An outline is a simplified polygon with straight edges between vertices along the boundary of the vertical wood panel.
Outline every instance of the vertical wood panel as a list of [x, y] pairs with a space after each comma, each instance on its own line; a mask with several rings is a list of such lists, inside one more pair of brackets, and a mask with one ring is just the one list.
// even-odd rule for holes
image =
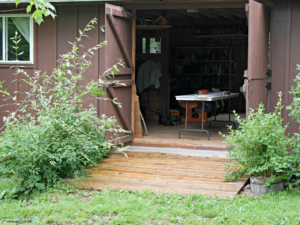
[[56, 67], [56, 60], [57, 32], [57, 23], [51, 16], [44, 18], [44, 22], [38, 27], [38, 66], [37, 66], [39, 70], [45, 71], [49, 74], [51, 73], [52, 69]]
[[270, 25], [270, 20], [267, 7], [253, 0], [250, 0], [249, 25], [249, 50], [248, 67], [248, 71], [249, 75], [248, 79], [263, 79], [267, 78], [266, 73], [268, 69], [268, 48]]
[[[81, 5], [78, 9], [78, 27], [82, 32], [86, 26], [93, 18], [98, 17], [98, 7], [94, 5]], [[78, 85], [85, 85], [92, 80], [94, 80], [98, 79], [98, 54], [94, 54], [96, 55], [91, 58], [89, 57], [86, 59], [91, 61], [91, 65], [89, 69], [87, 69], [83, 75], [84, 79], [80, 81]], [[90, 39], [86, 38], [88, 37], [83, 37], [81, 42], [80, 43], [86, 48], [80, 48], [79, 46], [79, 54], [82, 54], [90, 48], [98, 44], [98, 33], [99, 29], [97, 24], [95, 29], [91, 30], [86, 33], [89, 37]], [[88, 108], [90, 104], [93, 104], [96, 109], [98, 108], [98, 101], [95, 97], [89, 96], [88, 96], [84, 98], [85, 102], [83, 104], [84, 108]], [[79, 36], [79, 32], [77, 35]]]
[[[102, 47], [104, 48], [99, 49], [98, 54], [98, 65], [99, 75], [104, 75], [103, 74], [105, 70], [105, 55], [106, 47]], [[105, 7], [104, 5], [100, 5], [99, 8], [99, 13], [98, 18], [99, 16], [98, 22], [98, 26], [100, 27], [105, 25]], [[98, 103], [98, 115], [105, 114], [106, 112], [106, 100], [99, 100]], [[100, 43], [102, 43], [104, 40], [105, 42], [105, 33], [100, 30], [99, 31], [99, 36], [98, 34], [99, 42]], [[102, 79], [106, 80], [106, 78], [107, 77], [103, 76]], [[106, 89], [103, 90], [106, 92]]]
[[[284, 85], [284, 91], [283, 100], [285, 105], [288, 104], [288, 99], [289, 94], [288, 92], [290, 89], [290, 67], [291, 47], [291, 17], [292, 11], [291, 7], [292, 5], [291, 0], [288, 0], [287, 3], [287, 12], [286, 17], [287, 21], [286, 26], [286, 39], [285, 50], [286, 48], [285, 55], [285, 77], [283, 85]], [[284, 123], [286, 124], [288, 121], [288, 112], [285, 110], [283, 113]]]
[[76, 39], [78, 30], [77, 27], [77, 6], [71, 5], [69, 6], [61, 6], [57, 7], [57, 18], [58, 22], [57, 35], [57, 59], [59, 59], [61, 54], [66, 54], [67, 52], [71, 51], [72, 47], [72, 46], [69, 42], [73, 43]]
[[[132, 21], [132, 62], [135, 69], [136, 49], [136, 10], [133, 10], [133, 15], [134, 13], [135, 17]], [[136, 87], [134, 84], [132, 87], [132, 104], [131, 123], [132, 130], [134, 133], [134, 127], [135, 110], [135, 101], [134, 101], [136, 94]], [[134, 68], [134, 73], [132, 75], [132, 80], [136, 81], [135, 80], [135, 75], [136, 77], [135, 70]], [[138, 113], [137, 111], [136, 113]]]
[[266, 110], [267, 104], [267, 98], [263, 97], [266, 96], [267, 96], [268, 92], [267, 88], [265, 86], [267, 85], [268, 81], [268, 79], [261, 79], [259, 80], [249, 80], [248, 83], [248, 87], [247, 94], [246, 96], [248, 101], [246, 101], [247, 113], [249, 110], [249, 108], [256, 109], [258, 106], [258, 104], [263, 103]]
[[[11, 96], [14, 96], [15, 87], [15, 83], [12, 83], [13, 80], [17, 78], [12, 74], [16, 71], [14, 69], [2, 68], [0, 68], [1, 80], [2, 81], [6, 80], [5, 81], [3, 84], [3, 89], [5, 89], [9, 92]], [[10, 100], [6, 101], [3, 101], [4, 98], [1, 93], [0, 103], [1, 107], [0, 108], [0, 127], [2, 127], [4, 125], [3, 121], [3, 117], [8, 115], [6, 111], [14, 111], [14, 106], [10, 105], [11, 104], [14, 102]]]
[[[272, 48], [271, 55], [273, 76], [272, 77], [272, 88], [270, 100], [270, 111], [274, 110], [278, 100], [278, 93], [279, 91], [283, 92], [283, 104], [286, 106], [290, 105], [293, 99], [292, 95], [288, 93], [291, 89], [291, 86], [294, 85], [293, 79], [294, 80], [299, 71], [296, 70], [296, 64], [299, 64], [300, 55], [299, 38], [300, 33], [299, 29], [300, 23], [300, 1], [285, 1], [277, 0], [274, 9], [274, 17], [272, 21], [271, 48]], [[299, 125], [292, 120], [287, 110], [283, 110], [283, 115], [285, 125], [288, 121], [290, 124], [287, 132], [292, 134], [299, 131], [298, 130]]]
[[[296, 70], [296, 65], [300, 63], [300, 47], [299, 43], [300, 31], [299, 26], [300, 28], [300, 2], [298, 1], [293, 1], [291, 4], [291, 26], [290, 31], [291, 29], [290, 46], [290, 60], [289, 65], [287, 64], [290, 68], [289, 69], [289, 76], [285, 78], [286, 82], [286, 88], [285, 95], [286, 97], [284, 105], [286, 105], [286, 106], [291, 104], [293, 100], [293, 95], [286, 93], [291, 90], [291, 86], [293, 85], [295, 86], [294, 80], [296, 76], [300, 71]], [[286, 122], [290, 123], [289, 127], [288, 132], [292, 134], [298, 132], [299, 132], [299, 125], [290, 117], [288, 115], [289, 111], [285, 113], [286, 117]]]
[[271, 38], [271, 58], [272, 80], [271, 78], [272, 85], [272, 89], [270, 93], [270, 111], [273, 111], [277, 103], [278, 99], [278, 92], [285, 92], [284, 88], [285, 78], [286, 49], [287, 35], [287, 1], [277, 1], [275, 6], [273, 10], [274, 14], [274, 18], [272, 19]]

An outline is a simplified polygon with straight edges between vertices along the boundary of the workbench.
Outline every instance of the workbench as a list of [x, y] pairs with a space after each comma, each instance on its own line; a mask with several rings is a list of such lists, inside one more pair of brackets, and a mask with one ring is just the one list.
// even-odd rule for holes
[[[208, 141], [209, 139], [209, 131], [205, 130], [204, 129], [204, 102], [209, 101], [213, 101], [229, 99], [228, 106], [229, 120], [227, 121], [222, 121], [216, 120], [216, 113], [215, 115], [215, 119], [209, 123], [209, 128], [210, 128], [212, 122], [230, 122], [234, 124], [234, 128], [236, 127], [234, 122], [230, 120], [230, 115], [231, 111], [230, 110], [230, 98], [234, 98], [239, 96], [239, 93], [235, 93], [225, 94], [227, 92], [216, 92], [218, 93], [200, 94], [202, 95], [197, 94], [193, 94], [185, 95], [175, 96], [177, 101], [181, 101], [186, 102], [185, 124], [185, 128], [179, 131], [179, 140], [182, 131], [191, 131], [206, 132], [208, 136]], [[201, 121], [202, 128], [200, 129], [189, 129], [187, 128], [188, 114], [188, 102], [202, 102], [202, 123]]]

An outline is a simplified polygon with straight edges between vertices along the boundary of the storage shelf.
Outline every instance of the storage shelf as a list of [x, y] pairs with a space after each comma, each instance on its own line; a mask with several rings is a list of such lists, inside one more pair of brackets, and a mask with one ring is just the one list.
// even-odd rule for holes
[[[194, 75], [198, 76], [207, 75], [215, 75], [217, 74], [205, 73], [177, 73], [177, 75]], [[226, 76], [230, 76], [231, 75], [232, 76], [236, 74], [222, 74], [221, 72], [221, 77], [222, 75]]]
[[229, 34], [225, 35], [226, 34], [222, 35], [195, 35], [191, 37], [200, 38], [216, 38], [231, 37], [240, 37], [245, 38], [249, 36], [245, 34]]
[[226, 47], [222, 46], [210, 46], [212, 47], [206, 46], [202, 46], [204, 47], [177, 47], [175, 48], [182, 49], [217, 49], [232, 48], [236, 48], [234, 47], [230, 47], [224, 46]]
[[136, 25], [136, 29], [167, 29], [172, 27], [173, 26], [167, 25]]
[[[194, 62], [192, 61], [198, 62], [202, 62], [200, 61], [205, 62], [227, 62], [228, 64], [229, 60], [190, 60], [190, 61]], [[179, 61], [185, 61], [183, 60], [176, 60]], [[233, 61], [230, 62], [233, 63]]]
[[[202, 60], [202, 62], [224, 62], [229, 63], [229, 60]], [[232, 59], [231, 62], [232, 63], [233, 63]]]

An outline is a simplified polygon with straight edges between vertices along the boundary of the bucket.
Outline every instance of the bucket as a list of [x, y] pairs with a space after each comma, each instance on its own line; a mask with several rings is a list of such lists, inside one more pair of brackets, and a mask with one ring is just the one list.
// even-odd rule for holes
[[253, 194], [257, 195], [261, 195], [265, 193], [278, 191], [282, 191], [284, 190], [283, 186], [283, 182], [280, 180], [275, 182], [268, 187], [264, 186], [263, 186], [266, 182], [266, 180], [265, 179], [261, 179], [261, 180], [256, 177], [251, 177], [250, 179], [250, 183], [251, 189]]

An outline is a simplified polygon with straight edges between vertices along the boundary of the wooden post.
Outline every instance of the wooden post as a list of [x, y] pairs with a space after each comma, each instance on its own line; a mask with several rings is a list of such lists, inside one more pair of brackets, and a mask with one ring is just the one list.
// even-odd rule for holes
[[[132, 61], [134, 69], [134, 71], [132, 75], [132, 80], [136, 81], [135, 80], [135, 67], [136, 49], [136, 11], [134, 8], [133, 13], [135, 16], [135, 17], [132, 21]], [[134, 115], [135, 109], [135, 104], [136, 88], [135, 83], [132, 87], [132, 112], [131, 119], [132, 117], [131, 124], [131, 125], [133, 133], [134, 133], [135, 121], [135, 113]]]
[[[160, 108], [162, 111], [163, 116], [169, 116], [169, 73], [168, 75], [169, 69], [169, 29], [163, 29], [161, 33], [161, 68], [162, 76], [160, 84]], [[169, 17], [170, 13], [168, 12], [163, 11], [162, 13], [163, 17], [169, 20]], [[167, 25], [169, 22], [168, 20]]]

